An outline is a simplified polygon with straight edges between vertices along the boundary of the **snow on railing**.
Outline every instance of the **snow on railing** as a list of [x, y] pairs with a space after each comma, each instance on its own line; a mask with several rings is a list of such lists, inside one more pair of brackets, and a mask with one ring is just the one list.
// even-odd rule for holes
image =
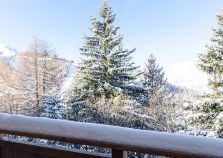
[[79, 144], [89, 145], [108, 148], [112, 148], [112, 157], [119, 158], [126, 157], [126, 151], [138, 152], [143, 153], [161, 155], [159, 156], [182, 157], [200, 157], [205, 158], [210, 157], [223, 158], [223, 139], [180, 135], [161, 132], [150, 131], [146, 130], [141, 130], [119, 127], [98, 124], [77, 122], [62, 120], [56, 120], [44, 118], [39, 118], [29, 117], [18, 115], [12, 115], [0, 113], [0, 133], [5, 134], [10, 134], [38, 138], [54, 140], [70, 143]]

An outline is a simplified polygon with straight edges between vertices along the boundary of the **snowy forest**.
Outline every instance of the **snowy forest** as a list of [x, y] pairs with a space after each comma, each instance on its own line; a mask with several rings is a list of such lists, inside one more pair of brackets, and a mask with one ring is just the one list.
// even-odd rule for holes
[[[124, 36], [116, 22], [116, 15], [107, 1], [103, 1], [98, 11], [99, 18], [90, 17], [90, 26], [86, 26], [90, 32], [83, 36], [82, 45], [79, 50], [81, 57], [79, 61], [66, 59], [57, 54], [53, 47], [48, 41], [35, 37], [30, 42], [26, 51], [21, 52], [0, 43], [0, 111], [5, 113], [26, 115], [36, 117], [45, 117], [55, 119], [62, 119], [81, 122], [88, 122], [133, 128], [146, 130], [150, 130], [189, 135], [223, 138], [223, 14], [216, 15], [218, 26], [212, 30], [212, 37], [205, 47], [206, 51], [200, 53], [197, 57], [197, 67], [208, 75], [208, 82], [209, 92], [200, 92], [187, 88], [178, 86], [168, 81], [163, 68], [157, 61], [155, 56], [149, 53], [143, 68], [136, 65], [132, 55], [137, 48], [125, 48], [125, 44], [123, 41]], [[55, 144], [55, 142], [47, 142], [51, 144]]]

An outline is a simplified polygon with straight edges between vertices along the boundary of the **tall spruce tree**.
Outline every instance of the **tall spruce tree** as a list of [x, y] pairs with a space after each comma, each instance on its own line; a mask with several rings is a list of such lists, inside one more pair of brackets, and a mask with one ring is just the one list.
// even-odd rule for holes
[[212, 38], [211, 39], [211, 44], [206, 46], [207, 47], [207, 51], [204, 53], [199, 55], [199, 61], [198, 65], [200, 69], [207, 73], [209, 76], [209, 80], [208, 84], [216, 93], [221, 94], [223, 93], [223, 15], [218, 15], [217, 17], [217, 21], [219, 26], [217, 29], [213, 29], [214, 34]]
[[151, 54], [146, 63], [146, 65], [144, 71], [144, 75], [143, 84], [146, 89], [148, 94], [148, 97], [150, 100], [151, 103], [152, 98], [156, 97], [160, 91], [163, 87], [166, 81], [164, 77], [163, 67], [159, 67], [159, 66], [156, 62], [156, 61], [155, 57]]
[[122, 48], [122, 42], [123, 36], [118, 33], [119, 28], [113, 24], [115, 20], [115, 15], [106, 1], [103, 2], [100, 8], [100, 16], [102, 20], [100, 21], [95, 18], [91, 17], [91, 23], [92, 25], [90, 29], [93, 35], [89, 36], [84, 36], [84, 45], [80, 49], [83, 57], [78, 67], [78, 81], [75, 85], [85, 93], [85, 96], [92, 96], [96, 97], [100, 96], [104, 96], [108, 98], [117, 94], [124, 93], [131, 94], [139, 92], [141, 89], [135, 87], [134, 81], [137, 76], [137, 68], [131, 60], [132, 59], [131, 54], [136, 50], [134, 49], [130, 51]]

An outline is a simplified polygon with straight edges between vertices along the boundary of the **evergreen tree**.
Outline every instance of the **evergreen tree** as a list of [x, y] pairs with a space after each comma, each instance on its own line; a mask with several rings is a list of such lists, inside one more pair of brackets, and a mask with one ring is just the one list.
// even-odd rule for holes
[[90, 29], [93, 35], [84, 37], [84, 45], [80, 48], [83, 58], [80, 63], [78, 69], [78, 80], [76, 84], [76, 87], [85, 93], [85, 97], [93, 96], [95, 97], [104, 96], [108, 98], [117, 94], [124, 93], [131, 94], [139, 92], [141, 89], [134, 87], [134, 81], [137, 76], [137, 68], [131, 60], [132, 59], [131, 55], [136, 49], [130, 51], [122, 48], [122, 42], [123, 36], [117, 33], [120, 28], [113, 24], [115, 20], [115, 15], [106, 1], [104, 1], [100, 8], [100, 17], [103, 19], [100, 21], [95, 18], [91, 18], [91, 23], [92, 25]]
[[156, 62], [156, 61], [155, 57], [151, 54], [148, 60], [147, 61], [144, 71], [144, 75], [143, 84], [146, 89], [148, 94], [148, 97], [151, 101], [152, 99], [152, 98], [156, 97], [160, 91], [163, 87], [166, 81], [164, 78], [164, 75], [163, 68], [159, 66]]
[[[212, 95], [210, 96], [205, 96], [205, 98], [196, 104], [192, 106], [192, 114], [187, 117], [188, 128], [186, 132], [190, 134], [198, 135], [202, 135], [212, 137], [223, 137], [223, 110], [222, 97], [218, 97], [221, 95], [214, 96]], [[213, 30], [214, 34], [211, 39], [211, 43], [207, 48], [207, 52], [199, 55], [199, 61], [198, 65], [200, 69], [207, 73], [209, 76], [209, 80], [208, 85], [218, 94], [222, 94], [223, 82], [223, 16], [218, 15], [217, 19], [219, 26], [219, 28]]]
[[207, 73], [209, 76], [209, 81], [208, 85], [219, 94], [223, 92], [222, 87], [223, 89], [223, 15], [218, 15], [217, 17], [217, 21], [219, 25], [220, 26], [216, 29], [213, 29], [214, 34], [212, 38], [211, 39], [211, 44], [207, 46], [207, 51], [204, 53], [199, 55], [199, 61], [198, 65], [200, 69]]
[[45, 96], [45, 98], [44, 96], [41, 104], [42, 110], [41, 118], [42, 117], [44, 117], [56, 119], [62, 119], [63, 117], [63, 113], [64, 103], [62, 99], [60, 98], [62, 97], [56, 96]]

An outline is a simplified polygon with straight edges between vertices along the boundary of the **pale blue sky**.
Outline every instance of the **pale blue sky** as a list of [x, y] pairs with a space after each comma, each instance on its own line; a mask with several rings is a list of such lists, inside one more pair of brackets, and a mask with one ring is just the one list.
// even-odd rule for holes
[[[142, 65], [146, 60], [151, 52], [157, 57], [159, 64], [165, 67], [178, 62], [191, 61], [195, 61], [198, 53], [204, 50], [204, 45], [208, 42], [211, 35], [211, 28], [216, 27], [215, 15], [223, 9], [223, 0], [109, 0], [110, 3], [117, 16], [116, 24], [121, 26], [120, 34], [124, 34], [124, 48], [136, 48], [137, 50], [134, 54], [134, 60], [137, 65]], [[82, 44], [82, 38], [83, 34], [89, 34], [89, 22], [90, 16], [98, 16], [98, 7], [102, 0], [0, 0], [0, 42], [4, 43], [21, 51], [27, 48], [27, 45], [34, 35], [38, 35], [39, 37], [48, 41], [53, 45], [59, 55], [68, 59], [77, 60], [80, 56], [79, 48]]]

